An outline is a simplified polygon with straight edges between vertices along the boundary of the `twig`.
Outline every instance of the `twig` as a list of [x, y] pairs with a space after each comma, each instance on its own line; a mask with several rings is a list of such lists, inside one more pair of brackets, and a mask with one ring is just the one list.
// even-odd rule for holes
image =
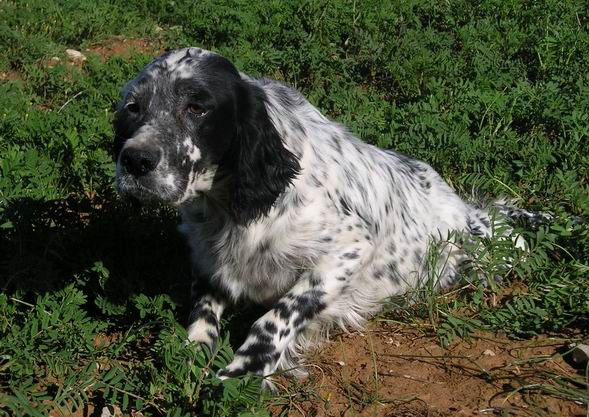
[[79, 96], [83, 93], [84, 93], [84, 90], [82, 90], [74, 95], [74, 96], [69, 99], [58, 109], [57, 113], [60, 113], [68, 104]]
[[28, 307], [33, 308], [36, 306], [34, 305], [29, 303], [13, 297], [10, 297], [10, 300], [14, 302], [22, 304]]

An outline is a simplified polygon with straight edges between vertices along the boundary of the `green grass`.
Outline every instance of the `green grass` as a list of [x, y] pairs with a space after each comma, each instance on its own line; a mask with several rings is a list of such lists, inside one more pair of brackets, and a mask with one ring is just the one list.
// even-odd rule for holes
[[[368, 142], [398, 150], [430, 162], [461, 195], [483, 197], [502, 195], [518, 199], [522, 208], [555, 213], [554, 223], [534, 230], [516, 227], [531, 242], [531, 254], [524, 256], [499, 241], [489, 242], [489, 253], [479, 256], [473, 268], [492, 279], [504, 254], [516, 260], [499, 287], [470, 286], [454, 296], [433, 300], [431, 294], [405, 312], [430, 319], [444, 345], [478, 327], [522, 337], [548, 332], [586, 336], [589, 325], [589, 229], [585, 220], [589, 215], [589, 11], [585, 1], [436, 1], [414, 0], [399, 2], [364, 1], [250, 2], [134, 0], [86, 1], [33, 0], [0, 2], [0, 72], [8, 74], [0, 82], [0, 415], [46, 415], [51, 411], [65, 414], [83, 404], [115, 404], [127, 414], [136, 409], [146, 415], [188, 416], [196, 410], [202, 415], [268, 415], [254, 379], [219, 382], [211, 375], [232, 357], [229, 339], [220, 344], [219, 352], [198, 352], [183, 343], [190, 269], [186, 247], [175, 231], [176, 213], [166, 208], [141, 209], [127, 206], [117, 198], [113, 189], [111, 111], [120, 88], [152, 57], [135, 53], [128, 60], [113, 55], [104, 61], [91, 54], [81, 68], [66, 64], [65, 48], [82, 49], [118, 36], [146, 39], [159, 47], [201, 46], [223, 53], [245, 72], [277, 78], [296, 86], [327, 115], [343, 123]], [[513, 282], [523, 289], [489, 301]], [[62, 60], [56, 65], [47, 65], [54, 55]]]

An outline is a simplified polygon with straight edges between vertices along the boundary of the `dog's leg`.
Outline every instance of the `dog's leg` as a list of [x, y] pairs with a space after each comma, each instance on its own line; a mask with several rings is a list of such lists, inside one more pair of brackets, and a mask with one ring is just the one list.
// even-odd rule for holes
[[188, 340], [206, 344], [212, 352], [215, 347], [216, 341], [219, 336], [219, 321], [226, 304], [223, 298], [210, 292], [202, 293], [195, 288], [199, 285], [194, 282], [192, 290], [192, 307], [189, 319], [189, 324], [187, 330]]
[[363, 248], [359, 246], [339, 251], [339, 254], [320, 263], [314, 270], [303, 273], [298, 281], [287, 294], [280, 299], [273, 308], [254, 323], [249, 334], [244, 343], [237, 351], [233, 360], [226, 368], [219, 371], [218, 376], [222, 378], [251, 373], [264, 376], [271, 374], [276, 371], [277, 365], [289, 347], [295, 342], [298, 335], [305, 330], [306, 326], [323, 312], [328, 311], [331, 304], [342, 296], [350, 281], [363, 265], [371, 245], [367, 245]]

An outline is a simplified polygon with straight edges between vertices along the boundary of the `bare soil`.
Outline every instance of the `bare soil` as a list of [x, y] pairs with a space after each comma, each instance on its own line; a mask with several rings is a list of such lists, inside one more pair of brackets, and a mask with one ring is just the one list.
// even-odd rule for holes
[[17, 72], [13, 71], [0, 71], [0, 80], [7, 80], [11, 81], [22, 80], [22, 79], [21, 75]]
[[532, 390], [530, 385], [540, 383], [554, 387], [553, 375], [564, 375], [578, 378], [581, 372], [564, 361], [559, 353], [566, 350], [566, 340], [543, 337], [531, 340], [520, 341], [482, 333], [476, 335], [469, 341], [457, 341], [446, 349], [442, 348], [435, 337], [426, 335], [414, 328], [378, 323], [363, 333], [339, 334], [310, 355], [308, 367], [310, 377], [303, 383], [286, 378], [278, 380], [288, 400], [273, 409], [274, 415], [333, 416], [423, 417], [500, 415], [505, 416], [586, 416], [588, 410], [579, 403], [548, 395], [543, 391]]
[[115, 37], [108, 40], [92, 45], [85, 49], [84, 53], [94, 53], [99, 55], [102, 60], [105, 60], [112, 56], [116, 55], [125, 58], [129, 58], [134, 53], [141, 53], [155, 56], [160, 54], [164, 51], [158, 41], [142, 39], [130, 39], [119, 37]]

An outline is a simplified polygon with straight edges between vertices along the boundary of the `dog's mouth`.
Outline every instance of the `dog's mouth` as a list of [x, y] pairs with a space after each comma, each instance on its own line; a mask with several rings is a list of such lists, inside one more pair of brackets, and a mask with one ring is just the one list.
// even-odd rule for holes
[[172, 190], [168, 190], [164, 187], [158, 186], [156, 187], [143, 184], [141, 180], [130, 175], [117, 175], [116, 180], [116, 187], [120, 195], [126, 198], [138, 201], [143, 203], [154, 202], [159, 202], [168, 204], [172, 204], [175, 200], [175, 194]]
[[157, 194], [154, 190], [143, 185], [135, 178], [130, 176], [126, 176], [122, 177], [117, 177], [116, 184], [117, 189], [120, 194], [125, 197], [133, 198], [141, 201], [146, 200], [155, 200], [159, 198]]

